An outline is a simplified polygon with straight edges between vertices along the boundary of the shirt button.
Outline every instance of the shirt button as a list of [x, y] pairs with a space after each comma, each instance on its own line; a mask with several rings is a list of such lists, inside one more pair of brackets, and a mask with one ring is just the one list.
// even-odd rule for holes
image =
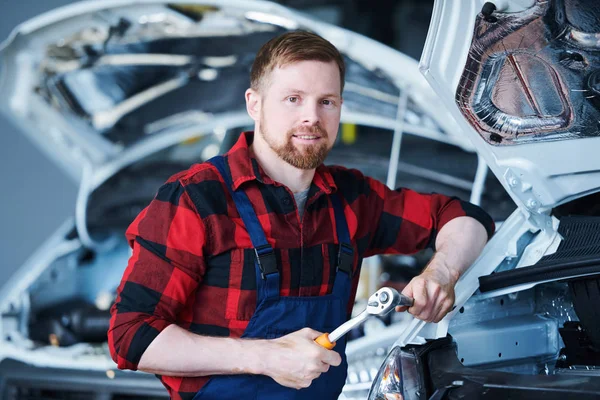
[[291, 200], [288, 198], [284, 198], [283, 201], [284, 205], [289, 205], [291, 204]]

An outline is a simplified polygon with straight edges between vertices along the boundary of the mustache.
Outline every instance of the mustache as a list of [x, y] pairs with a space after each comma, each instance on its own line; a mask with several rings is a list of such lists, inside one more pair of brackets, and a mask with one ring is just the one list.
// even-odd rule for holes
[[289, 133], [290, 137], [294, 135], [303, 134], [310, 134], [317, 135], [323, 138], [327, 138], [329, 136], [328, 135], [327, 131], [323, 129], [320, 125], [312, 125], [314, 126], [306, 127], [300, 127], [292, 128]]

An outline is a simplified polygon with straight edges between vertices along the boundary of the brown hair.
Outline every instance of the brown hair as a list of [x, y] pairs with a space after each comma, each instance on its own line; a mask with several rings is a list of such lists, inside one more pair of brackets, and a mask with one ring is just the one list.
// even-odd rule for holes
[[272, 71], [275, 67], [282, 66], [292, 63], [302, 61], [317, 61], [328, 62], [335, 61], [338, 65], [340, 76], [341, 91], [343, 91], [345, 79], [345, 64], [343, 58], [337, 48], [325, 39], [313, 33], [304, 31], [291, 31], [283, 34], [270, 40], [261, 47], [257, 54], [251, 69], [251, 85], [252, 89], [257, 90], [263, 85], [266, 75]]

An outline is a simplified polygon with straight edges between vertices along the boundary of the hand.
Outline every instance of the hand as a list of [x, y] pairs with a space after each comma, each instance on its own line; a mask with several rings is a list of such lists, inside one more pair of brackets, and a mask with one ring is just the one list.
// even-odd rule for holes
[[267, 357], [264, 374], [269, 376], [282, 386], [300, 389], [309, 387], [314, 379], [318, 378], [321, 374], [328, 371], [330, 366], [339, 366], [341, 362], [341, 356], [336, 351], [325, 349], [313, 341], [322, 333], [309, 328], [305, 328], [280, 338], [268, 340], [269, 348], [265, 353]]
[[[449, 267], [446, 266], [441, 256], [435, 257], [421, 274], [411, 280], [401, 293], [414, 299], [414, 305], [408, 309], [408, 312], [417, 318], [429, 322], [438, 322], [450, 311], [454, 304], [455, 298], [454, 287], [458, 278]], [[396, 311], [406, 311], [408, 307], [396, 307]]]

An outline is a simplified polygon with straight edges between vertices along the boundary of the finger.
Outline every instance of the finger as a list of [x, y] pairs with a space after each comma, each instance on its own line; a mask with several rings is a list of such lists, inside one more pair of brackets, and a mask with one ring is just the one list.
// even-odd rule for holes
[[310, 328], [304, 328], [299, 331], [298, 332], [302, 334], [304, 336], [311, 340], [315, 340], [318, 337], [322, 335], [322, 332], [317, 331]]
[[446, 314], [451, 310], [454, 305], [455, 297], [453, 288], [449, 287], [451, 288], [446, 288], [446, 290], [442, 290], [436, 302], [439, 306], [436, 306], [437, 312], [434, 318], [433, 317], [434, 322], [438, 322], [445, 317]]
[[424, 280], [417, 277], [413, 279], [412, 290], [412, 296], [414, 299], [414, 303], [412, 307], [408, 308], [408, 312], [412, 314], [417, 317], [420, 316], [427, 305], [428, 301], [428, 295], [426, 285]]
[[437, 316], [437, 309], [434, 309], [431, 303], [430, 303], [425, 307], [423, 308], [420, 314], [415, 316], [417, 318], [422, 320], [426, 322], [433, 322], [433, 319], [436, 314]]
[[283, 386], [295, 389], [299, 389], [300, 388], [303, 381], [304, 380], [298, 379], [275, 379], [276, 382]]
[[326, 363], [322, 362], [321, 361], [320, 371], [321, 373], [325, 373], [329, 371], [330, 365]]
[[311, 374], [308, 379], [309, 379], [312, 384], [312, 381], [320, 377], [321, 373], [322, 372], [316, 372], [312, 374]]
[[325, 350], [324, 348], [324, 352], [321, 361], [327, 364], [334, 366], [339, 366], [341, 363], [341, 356], [336, 351], [330, 350]]
[[427, 289], [428, 296], [428, 300], [427, 304], [422, 311], [419, 317], [421, 319], [428, 322], [433, 322], [443, 306], [443, 302], [446, 298], [446, 294], [442, 292], [440, 287], [437, 283], [433, 282], [428, 282]]
[[297, 389], [303, 389], [307, 388], [311, 385], [312, 381], [313, 380], [305, 380], [307, 381], [303, 381], [298, 385]]
[[[412, 287], [411, 282], [409, 282], [402, 292], [402, 295], [404, 295], [411, 298], [413, 297], [413, 291]], [[407, 306], [396, 306], [395, 309], [398, 312], [403, 312], [408, 310], [410, 308]]]
[[412, 284], [414, 280], [414, 279], [408, 283], [402, 291], [401, 294], [402, 294], [408, 297], [413, 297], [413, 288]]
[[434, 320], [436, 323], [442, 320], [448, 313], [452, 308], [453, 306], [454, 301], [451, 299], [446, 299], [442, 304], [442, 305]]
[[444, 308], [443, 304], [438, 307], [435, 308], [431, 315], [430, 322], [438, 323], [446, 314], [444, 310]]

